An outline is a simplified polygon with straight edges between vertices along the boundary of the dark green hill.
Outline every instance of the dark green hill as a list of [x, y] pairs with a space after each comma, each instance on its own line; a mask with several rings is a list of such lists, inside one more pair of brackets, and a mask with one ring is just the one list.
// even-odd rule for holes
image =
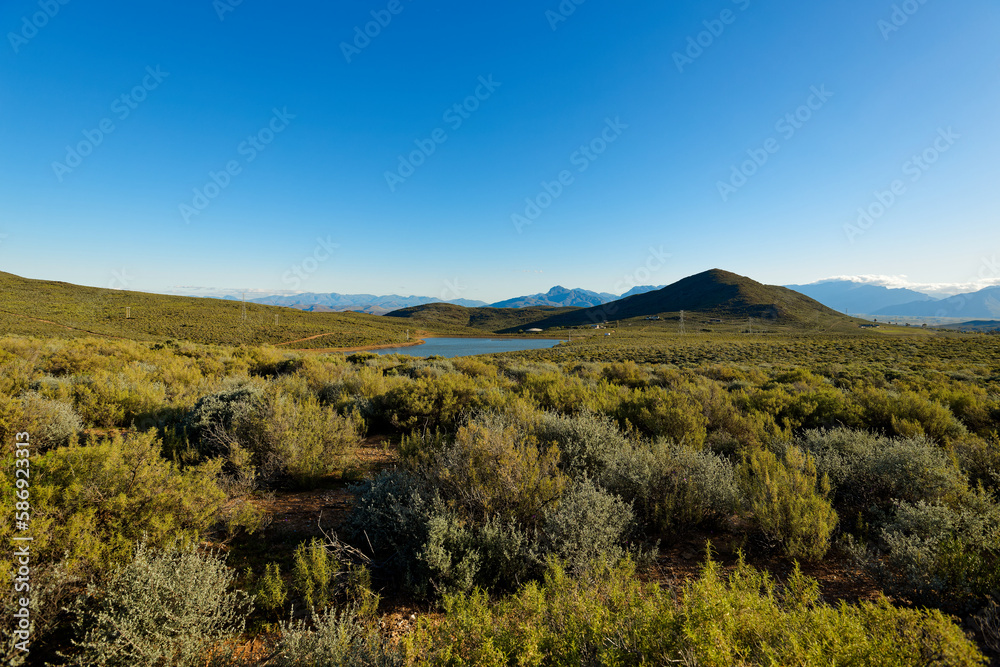
[[466, 327], [483, 331], [494, 332], [506, 329], [521, 329], [526, 323], [562, 314], [568, 314], [582, 309], [578, 308], [536, 307], [516, 308], [502, 308], [484, 307], [470, 308], [444, 303], [434, 303], [397, 310], [386, 314], [386, 318], [405, 318], [420, 326], [429, 327]]
[[351, 313], [311, 313], [289, 308], [246, 303], [246, 318], [240, 301], [174, 296], [80, 286], [62, 282], [27, 279], [0, 271], [0, 334], [14, 334], [67, 337], [97, 335], [144, 341], [187, 340], [202, 343], [235, 344], [278, 344], [295, 342], [289, 347], [349, 347], [398, 343], [406, 339], [406, 323], [376, 316]]
[[608, 322], [658, 316], [669, 317], [685, 310], [686, 316], [727, 320], [756, 319], [762, 323], [798, 327], [828, 327], [838, 323], [849, 324], [851, 319], [799, 293], [783, 287], [764, 285], [746, 277], [717, 269], [713, 269], [681, 280], [662, 289], [633, 296], [599, 306], [551, 316], [524, 323], [519, 328], [552, 328], [598, 324]]

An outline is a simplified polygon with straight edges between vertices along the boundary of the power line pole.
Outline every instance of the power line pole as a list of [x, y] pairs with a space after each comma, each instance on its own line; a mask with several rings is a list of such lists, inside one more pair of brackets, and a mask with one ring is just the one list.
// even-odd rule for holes
[[247, 316], [246, 309], [245, 296], [245, 292], [241, 292], [242, 298], [242, 321], [246, 322]]
[[679, 331], [680, 335], [685, 335], [685, 311], [681, 310], [680, 312]]

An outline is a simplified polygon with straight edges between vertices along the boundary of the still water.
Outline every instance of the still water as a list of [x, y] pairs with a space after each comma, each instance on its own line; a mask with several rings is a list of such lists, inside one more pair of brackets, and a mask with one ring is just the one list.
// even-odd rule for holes
[[380, 354], [399, 354], [417, 357], [441, 356], [448, 358], [493, 353], [519, 351], [551, 348], [563, 341], [546, 339], [501, 339], [479, 338], [427, 338], [425, 343], [421, 345], [396, 348], [388, 348], [374, 351]]

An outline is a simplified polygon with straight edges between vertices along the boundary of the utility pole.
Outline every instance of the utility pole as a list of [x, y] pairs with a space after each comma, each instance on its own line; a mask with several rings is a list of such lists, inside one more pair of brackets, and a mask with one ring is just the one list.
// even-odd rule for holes
[[131, 318], [130, 313], [130, 307], [126, 307], [126, 319], [130, 319]]
[[679, 331], [680, 335], [685, 335], [685, 311], [681, 310], [680, 312]]
[[242, 320], [245, 322], [247, 318], [245, 300], [245, 292], [241, 292], [242, 298]]

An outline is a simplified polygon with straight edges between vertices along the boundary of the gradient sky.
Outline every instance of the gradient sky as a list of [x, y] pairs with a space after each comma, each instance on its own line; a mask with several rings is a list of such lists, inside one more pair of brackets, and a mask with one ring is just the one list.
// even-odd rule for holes
[[[509, 3], [426, 0], [339, 2], [205, 0], [122, 2], [7, 0], [0, 16], [0, 269], [28, 277], [150, 291], [196, 294], [295, 291], [426, 295], [492, 301], [562, 285], [618, 293], [635, 283], [664, 284], [716, 266], [771, 284], [805, 283], [843, 274], [921, 285], [1000, 283], [1000, 39], [1000, 6], [993, 0], [890, 0], [653, 2], [563, 1], [556, 0]], [[412, 174], [390, 186], [385, 175], [429, 138], [436, 148]], [[768, 160], [724, 198], [718, 186], [754, 154]], [[528, 226], [512, 222], [543, 191], [543, 182], [559, 195]], [[892, 192], [893, 202], [861, 228], [858, 208], [879, 212], [878, 193]], [[213, 181], [229, 182], [203, 202], [194, 193]], [[354, 37], [378, 18], [367, 43]], [[798, 127], [777, 123], [798, 112]], [[475, 111], [445, 113], [464, 102]], [[933, 164], [911, 162], [926, 151]], [[208, 204], [194, 215], [180, 207]]]

